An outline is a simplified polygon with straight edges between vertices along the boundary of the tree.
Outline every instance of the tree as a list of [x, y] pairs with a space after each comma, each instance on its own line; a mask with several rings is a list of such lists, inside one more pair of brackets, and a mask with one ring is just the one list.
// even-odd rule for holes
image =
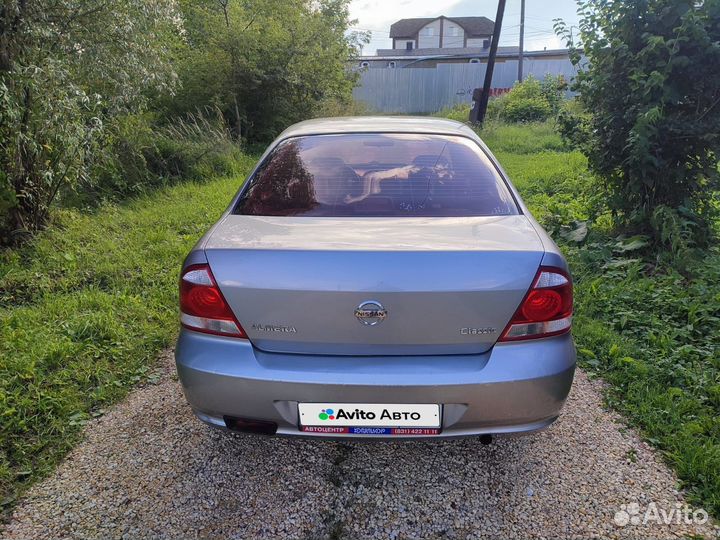
[[62, 189], [76, 185], [87, 171], [105, 124], [116, 116], [142, 108], [149, 91], [166, 91], [174, 85], [175, 77], [168, 60], [172, 36], [182, 32], [181, 19], [173, 0], [4, 0], [0, 6], [0, 172], [0, 240], [9, 241], [15, 235], [34, 231], [48, 224], [50, 206]]
[[325, 100], [349, 100], [356, 79], [347, 69], [347, 63], [357, 52], [357, 45], [364, 36], [349, 31], [348, 0], [184, 0], [181, 5], [187, 31], [184, 46], [178, 54], [178, 66], [182, 87], [177, 97], [166, 104], [169, 114], [174, 115], [195, 111], [198, 107], [211, 106], [220, 108], [236, 136], [256, 141], [272, 138], [282, 129], [293, 122], [310, 117]]
[[568, 39], [575, 63], [583, 67], [573, 86], [588, 114], [584, 118], [567, 116], [561, 119], [564, 134], [577, 144], [588, 157], [590, 167], [602, 181], [608, 195], [608, 202], [619, 224], [627, 228], [650, 234], [660, 241], [674, 245], [707, 239], [712, 216], [717, 207], [715, 199], [720, 181], [718, 162], [720, 146], [720, 0], [634, 0], [630, 2], [614, 0], [584, 0], [579, 3], [581, 47], [575, 47], [568, 26], [556, 20], [556, 30]]
[[[0, 244], [12, 243], [47, 225], [53, 200], [87, 201], [71, 191], [101, 197], [125, 190], [135, 192], [164, 175], [167, 163], [190, 162], [200, 148], [214, 145], [211, 135], [207, 141], [170, 140], [178, 125], [203, 125], [207, 111], [220, 111], [234, 139], [224, 139], [231, 154], [241, 139], [267, 140], [289, 124], [314, 115], [329, 101], [350, 101], [355, 78], [346, 67], [363, 35], [349, 31], [348, 0], [0, 0]], [[217, 131], [227, 134], [221, 122]]]

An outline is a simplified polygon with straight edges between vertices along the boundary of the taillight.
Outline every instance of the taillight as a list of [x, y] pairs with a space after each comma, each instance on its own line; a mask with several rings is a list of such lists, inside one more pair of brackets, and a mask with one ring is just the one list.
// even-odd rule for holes
[[183, 271], [180, 281], [180, 301], [181, 323], [186, 327], [193, 330], [212, 334], [246, 338], [244, 330], [236, 319], [218, 287], [208, 265], [191, 265]]
[[573, 301], [572, 283], [568, 274], [563, 270], [551, 267], [541, 267], [530, 289], [508, 325], [504, 331], [499, 341], [511, 341], [541, 338], [570, 332], [572, 319]]

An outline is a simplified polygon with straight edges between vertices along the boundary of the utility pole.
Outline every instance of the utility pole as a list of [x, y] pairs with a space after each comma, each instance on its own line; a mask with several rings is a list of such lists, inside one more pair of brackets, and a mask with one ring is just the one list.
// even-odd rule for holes
[[524, 30], [525, 8], [525, 0], [521, 0], [520, 23], [519, 30], [520, 28], [519, 46], [518, 69], [518, 81], [522, 83], [523, 77], [523, 64], [524, 42]]
[[[470, 112], [469, 119], [471, 123], [481, 124], [484, 120], [490, 95], [492, 79], [502, 23], [505, 8], [506, 0], [499, 0], [492, 39], [488, 59], [483, 86], [479, 99], [474, 99], [474, 106]], [[474, 92], [473, 98], [476, 97]]]

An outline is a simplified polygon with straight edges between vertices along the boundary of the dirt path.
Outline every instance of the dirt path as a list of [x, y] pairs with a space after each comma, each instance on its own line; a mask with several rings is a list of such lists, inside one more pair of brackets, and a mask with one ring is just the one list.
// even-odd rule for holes
[[194, 420], [175, 378], [171, 354], [162, 358], [163, 376], [159, 384], [140, 388], [107, 415], [88, 426], [86, 438], [50, 478], [34, 487], [16, 510], [13, 520], [2, 534], [10, 538], [351, 538], [527, 538], [554, 537], [672, 538], [692, 534], [715, 538], [719, 531], [706, 524], [623, 524], [625, 505], [638, 504], [640, 521], [651, 504], [667, 513], [684, 504], [673, 475], [648, 447], [602, 408], [598, 385], [579, 372], [564, 415], [551, 429], [531, 437], [500, 440], [486, 447], [476, 440], [350, 443], [244, 436], [211, 429]]

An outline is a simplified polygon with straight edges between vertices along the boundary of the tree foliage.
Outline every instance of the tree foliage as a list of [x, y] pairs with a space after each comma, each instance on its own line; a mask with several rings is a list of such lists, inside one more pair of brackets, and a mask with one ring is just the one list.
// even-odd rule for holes
[[116, 116], [140, 108], [148, 91], [168, 91], [174, 85], [174, 74], [168, 63], [167, 36], [181, 31], [181, 20], [173, 0], [4, 0], [0, 8], [0, 168], [3, 172], [0, 178], [0, 231], [8, 234], [38, 230], [48, 222], [50, 205], [62, 188], [75, 186], [87, 172], [106, 122]]
[[582, 67], [574, 85], [587, 115], [565, 115], [561, 122], [564, 134], [582, 149], [588, 158], [591, 169], [601, 178], [608, 195], [608, 202], [620, 225], [649, 233], [663, 243], [677, 245], [701, 241], [707, 236], [709, 219], [716, 207], [715, 199], [720, 179], [718, 164], [720, 145], [720, 0], [637, 0], [630, 2], [614, 0], [585, 0], [579, 3], [581, 46], [574, 46], [570, 29], [561, 21], [556, 21], [556, 30], [568, 39], [575, 63]]
[[546, 120], [551, 116], [557, 114], [568, 85], [562, 75], [554, 76], [547, 74], [543, 80], [539, 80], [531, 75], [525, 78], [522, 82], [518, 82], [508, 93], [494, 100], [493, 109], [497, 111], [501, 119], [514, 123], [534, 122]]
[[0, 244], [11, 243], [48, 224], [51, 206], [59, 197], [88, 203], [88, 199], [134, 193], [178, 175], [198, 176], [203, 171], [232, 171], [240, 139], [268, 139], [289, 124], [312, 115], [327, 103], [349, 101], [354, 82], [345, 65], [363, 36], [349, 31], [348, 0], [0, 0]]
[[348, 0], [255, 0], [251, 2], [236, 0], [184, 0], [181, 4], [187, 31], [186, 41], [178, 54], [178, 71], [183, 85], [179, 93], [167, 106], [171, 114], [187, 113], [204, 106], [220, 107], [236, 136], [256, 140], [267, 140], [291, 123], [310, 117], [327, 100], [349, 101], [355, 80], [346, 69], [348, 60], [357, 53], [357, 46], [364, 36], [349, 31]]

